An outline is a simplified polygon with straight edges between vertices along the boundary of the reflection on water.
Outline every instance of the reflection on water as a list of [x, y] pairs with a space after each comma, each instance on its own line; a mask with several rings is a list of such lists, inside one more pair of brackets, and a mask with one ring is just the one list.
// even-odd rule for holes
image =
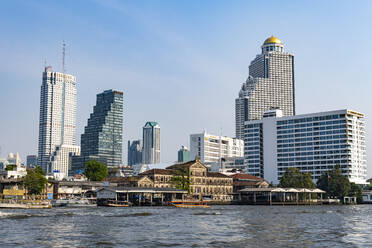
[[372, 214], [372, 205], [360, 205], [356, 206], [213, 206], [209, 209], [188, 209], [151, 207], [133, 208], [96, 208], [76, 209], [58, 208], [46, 210], [0, 210], [0, 247], [332, 247], [372, 247], [372, 226], [370, 222]]

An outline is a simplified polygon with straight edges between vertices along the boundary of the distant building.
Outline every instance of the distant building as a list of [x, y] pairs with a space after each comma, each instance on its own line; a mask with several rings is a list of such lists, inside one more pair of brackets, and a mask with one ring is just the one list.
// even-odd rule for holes
[[[263, 178], [270, 182], [277, 184], [287, 169], [293, 167], [299, 168], [303, 172], [311, 173], [314, 181], [320, 178], [322, 174], [332, 169], [337, 165], [341, 167], [343, 175], [347, 176], [350, 181], [359, 184], [366, 184], [367, 174], [365, 134], [365, 123], [363, 114], [350, 110], [339, 110], [282, 117], [279, 111], [269, 111], [262, 120], [250, 121], [245, 122], [244, 135], [245, 133], [245, 164], [247, 165], [249, 174]], [[275, 113], [280, 115], [276, 118]]]
[[190, 152], [186, 146], [182, 146], [180, 150], [178, 152], [178, 162], [184, 163], [189, 161], [191, 160], [190, 157]]
[[27, 171], [25, 166], [19, 165], [20, 166], [16, 166], [13, 170], [3, 170], [0, 174], [0, 179], [18, 179], [23, 177], [27, 175]]
[[243, 140], [222, 136], [213, 135], [203, 132], [204, 133], [194, 134], [190, 135], [190, 158], [195, 159], [196, 157], [200, 157], [200, 161], [207, 165], [208, 164], [215, 164], [219, 165], [222, 158], [241, 157], [245, 156], [244, 155], [244, 144]]
[[142, 163], [147, 164], [153, 164], [160, 163], [160, 127], [157, 122], [147, 122], [143, 128], [143, 142]]
[[26, 164], [28, 168], [34, 168], [37, 164], [37, 155], [28, 155], [26, 159]]
[[51, 158], [56, 150], [56, 146], [67, 145], [75, 145], [76, 119], [76, 80], [75, 76], [59, 72], [53, 72], [51, 67], [48, 65], [43, 73], [42, 83], [40, 97], [40, 109], [39, 132], [38, 157], [38, 163], [48, 174], [52, 174], [51, 162]]
[[277, 38], [272, 36], [265, 40], [261, 48], [262, 52], [252, 61], [249, 67], [249, 76], [245, 83], [243, 84], [239, 93], [239, 97], [235, 100], [236, 134], [236, 138], [243, 139], [244, 122], [251, 120], [260, 120], [267, 109], [278, 108], [283, 110], [283, 116], [290, 116], [295, 114], [295, 92], [294, 69], [294, 55], [285, 52], [283, 43]]
[[134, 140], [131, 142], [132, 141], [128, 141], [128, 165], [142, 164], [142, 141], [140, 140]]
[[214, 172], [219, 172], [226, 175], [232, 175], [238, 173], [246, 173], [248, 170], [247, 166], [244, 163], [244, 157], [230, 157], [226, 158], [222, 158], [222, 169], [219, 164], [213, 164], [211, 167], [211, 171]]
[[80, 154], [80, 146], [70, 145], [62, 145], [60, 146], [56, 146], [56, 148], [52, 155], [51, 160], [51, 169], [53, 174], [56, 175], [61, 178], [67, 178], [69, 170], [71, 169], [72, 161], [71, 157], [74, 156], [79, 156]]
[[19, 166], [21, 166], [21, 159], [18, 152], [14, 154], [13, 153], [9, 153], [8, 158], [7, 157], [8, 164], [13, 164]]
[[132, 177], [133, 175], [133, 168], [129, 166], [112, 166], [107, 168], [108, 170], [108, 177], [111, 178], [128, 177]]
[[107, 90], [97, 95], [96, 105], [94, 106], [93, 111], [88, 120], [88, 124], [85, 127], [84, 132], [81, 136], [81, 157], [74, 156], [72, 159], [72, 166], [71, 170], [72, 174], [83, 171], [85, 162], [91, 160], [95, 160], [104, 164], [107, 166], [119, 166], [122, 162], [123, 110], [123, 92], [115, 90]]
[[0, 158], [0, 171], [5, 169], [6, 167], [7, 164], [8, 166], [8, 160], [4, 158]]

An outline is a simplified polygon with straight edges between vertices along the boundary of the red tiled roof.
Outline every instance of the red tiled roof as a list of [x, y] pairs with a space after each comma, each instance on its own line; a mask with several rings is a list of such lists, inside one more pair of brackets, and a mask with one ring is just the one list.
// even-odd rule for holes
[[259, 177], [258, 177], [248, 174], [237, 173], [237, 174], [232, 175], [231, 177], [234, 179], [240, 179], [251, 180], [264, 181], [264, 179]]
[[229, 176], [225, 175], [221, 173], [215, 172], [207, 172], [207, 177], [215, 177], [228, 178], [232, 178]]
[[170, 170], [174, 169], [183, 168], [188, 168], [192, 165], [196, 163], [196, 160], [191, 160], [193, 161], [185, 162], [187, 163], [175, 164], [170, 166], [165, 169], [170, 169]]

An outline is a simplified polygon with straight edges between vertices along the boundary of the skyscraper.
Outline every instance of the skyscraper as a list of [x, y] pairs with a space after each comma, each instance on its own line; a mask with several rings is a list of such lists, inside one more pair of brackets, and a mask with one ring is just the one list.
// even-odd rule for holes
[[185, 146], [182, 146], [180, 150], [178, 152], [178, 162], [182, 163], [189, 162], [191, 160], [190, 157], [190, 153], [189, 149]]
[[28, 168], [32, 168], [36, 166], [37, 164], [37, 156], [35, 155], [28, 155], [26, 159], [26, 164]]
[[123, 114], [123, 92], [115, 90], [107, 90], [97, 95], [96, 105], [94, 106], [93, 111], [88, 120], [88, 123], [84, 130], [84, 132], [81, 136], [81, 154], [80, 159], [74, 160], [72, 170], [75, 171], [84, 169], [84, 163], [90, 160], [96, 160], [108, 166], [119, 166], [122, 162], [122, 136]]
[[140, 140], [136, 140], [132, 141], [128, 141], [128, 165], [132, 165], [141, 164], [142, 162], [142, 141]]
[[272, 36], [267, 39], [261, 47], [262, 51], [251, 63], [249, 67], [249, 77], [242, 86], [238, 97], [235, 102], [236, 122], [236, 137], [243, 140], [244, 121], [259, 120], [263, 117], [264, 112], [271, 109], [281, 109], [284, 116], [291, 116], [295, 114], [295, 102], [294, 63], [294, 57], [291, 53], [284, 52], [284, 44], [277, 38]]
[[75, 145], [76, 115], [76, 79], [73, 75], [57, 72], [53, 72], [51, 67], [48, 65], [43, 73], [43, 77], [40, 98], [40, 109], [39, 132], [38, 157], [38, 163], [48, 174], [55, 170], [59, 170], [57, 162], [55, 164], [56, 168], [52, 168], [53, 153], [55, 152], [57, 147], [63, 145]]
[[157, 122], [147, 122], [143, 128], [143, 142], [142, 163], [147, 164], [151, 164], [160, 163], [160, 127]]

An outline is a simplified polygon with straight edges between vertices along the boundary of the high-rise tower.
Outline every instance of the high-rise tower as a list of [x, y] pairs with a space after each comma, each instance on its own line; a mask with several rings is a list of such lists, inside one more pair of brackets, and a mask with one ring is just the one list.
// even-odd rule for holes
[[123, 92], [115, 90], [107, 90], [102, 93], [97, 95], [97, 100], [92, 113], [85, 128], [84, 132], [81, 136], [81, 154], [82, 162], [81, 169], [84, 169], [84, 163], [92, 159], [103, 163], [107, 166], [119, 166], [122, 162], [122, 137], [123, 115]]
[[151, 164], [160, 163], [160, 127], [157, 122], [147, 122], [143, 128], [143, 142], [142, 163], [147, 164]]
[[40, 98], [40, 110], [39, 131], [38, 154], [38, 163], [47, 173], [51, 173], [55, 170], [60, 170], [59, 165], [51, 162], [54, 160], [53, 155], [56, 151], [57, 147], [64, 145], [75, 146], [76, 117], [76, 78], [72, 75], [59, 72], [53, 72], [51, 67], [48, 65], [43, 73], [43, 77]]
[[132, 165], [141, 164], [142, 162], [142, 140], [134, 140], [131, 142], [132, 141], [128, 141], [128, 155], [127, 153], [128, 159], [128, 165]]
[[249, 77], [242, 86], [238, 97], [235, 102], [236, 122], [236, 137], [243, 140], [244, 121], [255, 120], [261, 120], [264, 112], [271, 109], [281, 109], [284, 116], [288, 116], [295, 115], [295, 96], [294, 67], [294, 57], [291, 53], [284, 52], [284, 44], [277, 38], [272, 36], [267, 39], [261, 47], [262, 51], [251, 63], [249, 67]]

